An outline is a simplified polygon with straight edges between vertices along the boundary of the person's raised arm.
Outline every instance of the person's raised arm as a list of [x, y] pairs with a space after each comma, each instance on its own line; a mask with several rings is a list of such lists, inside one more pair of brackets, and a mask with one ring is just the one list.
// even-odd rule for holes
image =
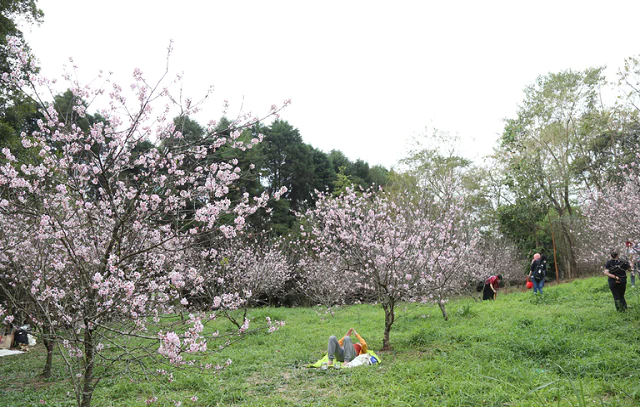
[[338, 342], [340, 346], [344, 346], [344, 340], [346, 336], [351, 336], [351, 334], [354, 329], [352, 328], [350, 328], [347, 332]]
[[361, 345], [361, 349], [360, 353], [363, 354], [369, 353], [368, 352], [368, 346], [365, 340], [354, 330], [354, 332], [358, 340]]

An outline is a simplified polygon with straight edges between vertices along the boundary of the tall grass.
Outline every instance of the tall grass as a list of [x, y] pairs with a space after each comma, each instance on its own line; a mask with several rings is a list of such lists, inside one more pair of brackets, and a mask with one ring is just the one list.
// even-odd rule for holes
[[[142, 406], [151, 395], [159, 399], [154, 405], [173, 406], [178, 399], [186, 406], [422, 406], [640, 406], [640, 294], [628, 288], [627, 298], [631, 308], [627, 313], [616, 313], [611, 295], [603, 278], [591, 278], [545, 287], [545, 296], [535, 297], [531, 291], [513, 290], [507, 294], [501, 292], [495, 302], [464, 298], [448, 303], [450, 321], [444, 321], [437, 306], [407, 304], [401, 305], [391, 336], [392, 351], [380, 353], [382, 364], [351, 369], [312, 369], [305, 367], [324, 355], [329, 335], [341, 335], [354, 326], [375, 351], [382, 346], [384, 315], [380, 307], [373, 305], [357, 305], [336, 309], [333, 316], [314, 308], [264, 308], [251, 310], [250, 319], [257, 321], [267, 316], [288, 321], [286, 326], [271, 334], [262, 333], [249, 335], [240, 343], [211, 355], [210, 362], [220, 363], [230, 358], [234, 363], [221, 373], [181, 371], [173, 383], [149, 381], [120, 372], [106, 379], [94, 396], [94, 406]], [[0, 358], [0, 406], [37, 406], [43, 399], [47, 406], [73, 406], [61, 362], [57, 361], [53, 378], [45, 381], [37, 378], [45, 354], [37, 348], [27, 355]], [[196, 403], [188, 399], [197, 396]]]

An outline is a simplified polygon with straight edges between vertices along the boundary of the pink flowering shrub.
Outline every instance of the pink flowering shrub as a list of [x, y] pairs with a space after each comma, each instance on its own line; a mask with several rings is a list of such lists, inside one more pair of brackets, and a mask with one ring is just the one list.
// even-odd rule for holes
[[300, 280], [302, 284], [309, 284], [308, 291], [320, 293], [324, 290], [335, 290], [338, 296], [352, 296], [379, 303], [385, 311], [384, 349], [390, 348], [389, 336], [395, 317], [395, 305], [401, 301], [435, 302], [439, 305], [446, 320], [447, 316], [445, 305], [449, 296], [464, 289], [465, 282], [479, 272], [472, 262], [478, 233], [469, 230], [464, 217], [462, 200], [448, 193], [437, 199], [417, 191], [403, 191], [392, 193], [377, 191], [358, 192], [349, 189], [342, 196], [334, 197], [320, 193], [315, 207], [301, 216], [302, 227], [300, 247], [307, 250], [310, 260], [303, 260], [300, 264], [303, 274]]
[[[42, 117], [33, 133], [22, 135], [22, 144], [34, 160], [20, 163], [8, 149], [3, 149], [0, 164], [0, 277], [5, 291], [20, 292], [23, 298], [12, 305], [21, 307], [46, 336], [57, 341], [73, 383], [79, 405], [88, 406], [101, 374], [115, 364], [137, 362], [142, 356], [158, 356], [175, 365], [190, 364], [188, 355], [208, 350], [204, 325], [215, 320], [215, 313], [200, 313], [176, 320], [172, 315], [184, 309], [190, 295], [197, 295], [208, 277], [198, 267], [201, 242], [213, 236], [235, 237], [245, 226], [244, 218], [265, 206], [269, 197], [243, 195], [237, 203], [227, 197], [240, 175], [237, 159], [214, 159], [219, 149], [251, 149], [259, 140], [241, 141], [242, 130], [263, 120], [248, 113], [231, 122], [227, 137], [216, 132], [216, 121], [209, 122], [203, 138], [185, 141], [169, 115], [188, 116], [198, 112], [198, 104], [186, 98], [181, 105], [163, 81], [152, 85], [137, 68], [128, 91], [103, 76], [91, 86], [79, 83], [75, 74], [64, 77], [74, 99], [71, 115], [84, 118], [89, 101], [99, 107], [99, 119], [84, 131], [73, 120], [57, 111], [47, 97], [53, 95], [54, 82], [30, 72], [34, 61], [17, 39], [8, 40], [17, 62], [12, 72], [1, 76], [2, 86], [16, 88], [40, 103]], [[237, 291], [218, 294], [218, 301], [229, 307], [237, 306]], [[273, 106], [267, 116], [276, 116], [280, 108]], [[225, 287], [235, 291], [241, 285]], [[222, 222], [223, 215], [233, 220]]]
[[251, 238], [240, 232], [233, 238], [216, 237], [202, 244], [193, 261], [199, 271], [199, 280], [196, 288], [185, 293], [186, 297], [182, 298], [181, 303], [187, 309], [215, 310], [239, 328], [243, 326], [247, 317], [248, 308], [271, 303], [271, 299], [283, 296], [285, 292], [285, 286], [292, 274], [292, 266], [282, 250], [281, 242], [267, 238], [261, 239]]
[[637, 164], [633, 163], [622, 168], [619, 174], [619, 180], [608, 184], [601, 189], [585, 193], [584, 198], [583, 212], [585, 220], [577, 234], [578, 248], [581, 261], [587, 266], [591, 265], [600, 269], [608, 257], [610, 249], [616, 249], [623, 258], [627, 250], [625, 244], [627, 240], [636, 243], [640, 242], [640, 225], [638, 221], [640, 214], [640, 178]]

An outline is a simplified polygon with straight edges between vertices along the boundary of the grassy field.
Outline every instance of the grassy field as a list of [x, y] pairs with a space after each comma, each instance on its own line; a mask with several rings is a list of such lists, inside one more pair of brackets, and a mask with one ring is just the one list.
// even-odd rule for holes
[[[287, 325], [273, 334], [261, 333], [249, 335], [241, 342], [212, 355], [210, 361], [220, 363], [231, 357], [233, 364], [218, 375], [188, 371], [177, 373], [174, 383], [162, 383], [116, 374], [104, 380], [94, 396], [94, 406], [142, 406], [149, 397], [156, 396], [158, 401], [151, 405], [174, 406], [174, 401], [182, 401], [182, 406], [554, 406], [639, 406], [640, 401], [640, 289], [628, 288], [627, 299], [631, 308], [626, 314], [617, 313], [604, 278], [598, 277], [545, 287], [544, 298], [534, 297], [531, 291], [515, 290], [500, 293], [496, 302], [466, 298], [448, 303], [450, 321], [444, 321], [437, 307], [413, 304], [401, 305], [391, 336], [393, 351], [378, 353], [382, 360], [380, 365], [350, 369], [310, 369], [305, 366], [319, 359], [326, 351], [326, 341], [330, 334], [341, 335], [354, 326], [374, 350], [381, 349], [384, 312], [376, 305], [360, 305], [341, 308], [332, 316], [313, 308], [267, 308], [251, 310], [251, 320], [258, 321], [267, 316], [286, 320]], [[38, 378], [44, 358], [41, 346], [26, 355], [0, 358], [0, 406], [41, 406], [41, 399], [49, 406], [71, 406], [75, 403], [60, 360], [56, 360], [54, 377], [45, 381]]]

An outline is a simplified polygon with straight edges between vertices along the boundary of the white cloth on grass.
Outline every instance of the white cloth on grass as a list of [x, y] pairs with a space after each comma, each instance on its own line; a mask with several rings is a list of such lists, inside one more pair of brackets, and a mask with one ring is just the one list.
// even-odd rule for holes
[[5, 356], [24, 353], [25, 352], [14, 350], [4, 349], [0, 349], [0, 357]]

